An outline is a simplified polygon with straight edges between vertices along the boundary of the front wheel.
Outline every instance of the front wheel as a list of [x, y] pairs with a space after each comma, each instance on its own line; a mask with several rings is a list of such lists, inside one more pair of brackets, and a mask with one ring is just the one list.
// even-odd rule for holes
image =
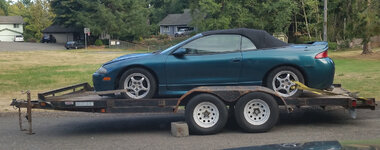
[[152, 98], [154, 95], [156, 91], [156, 82], [152, 74], [148, 71], [144, 69], [140, 68], [133, 68], [123, 73], [119, 82], [119, 89], [124, 89], [127, 91], [120, 94], [125, 98], [132, 99], [137, 99]]
[[279, 117], [279, 110], [278, 105], [273, 96], [268, 94], [259, 92], [251, 93], [244, 96], [239, 99], [235, 106], [235, 117], [238, 124], [244, 131], [249, 132], [264, 132], [270, 130], [276, 123]]
[[228, 113], [226, 106], [219, 98], [213, 95], [209, 94], [199, 94], [190, 99], [186, 106], [185, 113], [185, 118], [188, 125], [189, 129], [192, 134], [213, 134], [217, 133], [223, 129], [227, 121]]

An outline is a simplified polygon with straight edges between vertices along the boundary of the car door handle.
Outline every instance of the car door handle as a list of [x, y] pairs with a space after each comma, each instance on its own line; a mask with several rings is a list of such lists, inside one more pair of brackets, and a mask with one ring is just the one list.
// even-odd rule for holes
[[240, 58], [236, 57], [237, 58], [233, 58], [232, 61], [233, 62], [240, 62], [242, 60]]

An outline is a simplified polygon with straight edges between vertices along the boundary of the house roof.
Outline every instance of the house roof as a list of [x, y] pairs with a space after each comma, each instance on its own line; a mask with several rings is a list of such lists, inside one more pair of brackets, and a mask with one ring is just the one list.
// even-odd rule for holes
[[80, 32], [80, 30], [75, 28], [69, 28], [59, 25], [52, 25], [48, 27], [43, 30], [42, 33], [67, 33]]
[[235, 29], [229, 29], [221, 30], [207, 31], [202, 33], [202, 35], [206, 36], [210, 35], [221, 34], [239, 34], [244, 36], [251, 40], [256, 47], [260, 49], [263, 48], [267, 48], [278, 47], [287, 46], [288, 44], [274, 37], [265, 31], [264, 30], [260, 30], [244, 28], [239, 28]]
[[2, 29], [1, 28], [0, 32], [7, 30], [13, 32], [21, 34], [22, 34], [24, 33], [20, 32], [10, 29], [6, 28]]
[[192, 17], [190, 12], [187, 8], [186, 10], [185, 8], [184, 13], [180, 14], [168, 14], [164, 19], [159, 22], [159, 25], [189, 25], [191, 23], [192, 19]]
[[16, 24], [23, 24], [24, 22], [23, 18], [20, 16], [0, 16], [0, 25], [1, 23], [5, 24], [3, 23]]

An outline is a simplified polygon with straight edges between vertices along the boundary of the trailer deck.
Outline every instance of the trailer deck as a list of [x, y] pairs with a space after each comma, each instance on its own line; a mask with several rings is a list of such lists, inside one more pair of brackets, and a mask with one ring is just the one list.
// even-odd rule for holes
[[26, 92], [27, 96], [27, 100], [21, 100], [13, 99], [11, 105], [17, 107], [19, 110], [20, 129], [22, 128], [21, 121], [21, 108], [27, 108], [27, 118], [29, 122], [30, 134], [32, 134], [32, 118], [31, 109], [48, 109], [55, 110], [78, 111], [86, 112], [109, 113], [175, 113], [178, 109], [179, 106], [185, 106], [193, 94], [206, 93], [215, 95], [223, 100], [228, 105], [232, 106], [239, 98], [248, 93], [255, 92], [261, 92], [270, 94], [277, 99], [278, 105], [283, 105], [287, 108], [288, 112], [292, 111], [294, 107], [309, 106], [340, 106], [353, 111], [355, 113], [354, 109], [375, 109], [376, 105], [374, 98], [365, 98], [359, 97], [342, 88], [339, 84], [334, 84], [335, 88], [331, 91], [315, 91], [311, 90], [296, 98], [282, 98], [272, 91], [259, 86], [231, 86], [199, 87], [192, 90], [179, 98], [134, 99], [124, 99], [108, 96], [98, 96], [101, 95], [113, 94], [117, 95], [125, 90], [120, 90], [97, 92], [93, 91], [93, 88], [87, 83], [82, 83], [41, 93], [38, 94], [38, 100], [31, 100], [31, 92]]

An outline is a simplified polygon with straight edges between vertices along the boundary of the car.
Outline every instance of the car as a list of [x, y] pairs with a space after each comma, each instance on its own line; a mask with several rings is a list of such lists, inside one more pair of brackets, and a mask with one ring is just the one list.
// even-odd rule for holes
[[121, 94], [124, 98], [138, 99], [158, 97], [177, 97], [182, 95], [191, 89], [200, 86], [250, 86], [255, 85], [268, 87], [283, 97], [299, 97], [302, 91], [294, 88], [296, 80], [312, 88], [321, 89], [326, 89], [331, 88], [333, 82], [335, 69], [334, 63], [332, 59], [328, 57], [328, 47], [327, 42], [315, 42], [311, 44], [289, 44], [279, 40], [263, 30], [259, 30], [242, 28], [243, 29], [233, 29], [209, 31], [200, 33], [165, 50], [150, 53], [130, 54], [118, 57], [102, 65], [93, 75], [93, 84], [96, 91], [103, 91], [121, 89], [126, 89]]
[[16, 35], [14, 41], [17, 42], [24, 42], [24, 37], [21, 35]]
[[181, 28], [183, 29], [179, 29], [178, 32], [175, 32], [175, 37], [179, 37], [182, 36], [187, 35], [192, 31], [186, 28]]
[[85, 47], [84, 43], [80, 41], [69, 41], [65, 44], [65, 48], [68, 49], [80, 49]]
[[41, 40], [40, 42], [43, 43], [56, 43], [56, 38], [52, 35], [44, 35]]

